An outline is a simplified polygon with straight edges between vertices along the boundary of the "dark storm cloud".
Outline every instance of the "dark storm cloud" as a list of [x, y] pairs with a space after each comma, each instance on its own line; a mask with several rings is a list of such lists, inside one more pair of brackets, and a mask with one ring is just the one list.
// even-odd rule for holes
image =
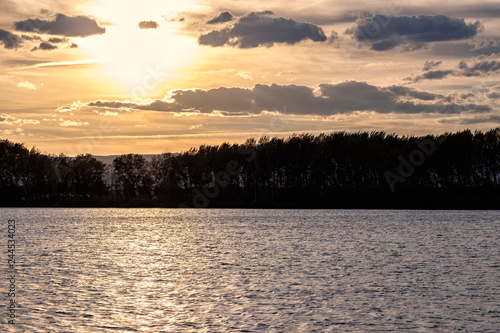
[[433, 68], [438, 66], [443, 62], [441, 61], [426, 61], [422, 70], [423, 71], [428, 71]]
[[0, 42], [3, 43], [5, 48], [8, 49], [13, 49], [17, 48], [22, 45], [22, 39], [18, 36], [8, 31], [1, 29], [0, 30]]
[[286, 19], [282, 17], [277, 17], [270, 11], [263, 12], [252, 12], [241, 17], [232, 25], [220, 30], [214, 30], [199, 37], [198, 42], [201, 45], [206, 45], [215, 47], [222, 46], [232, 46], [240, 48], [252, 48], [260, 46], [272, 46], [276, 43], [282, 43], [291, 45], [307, 39], [317, 42], [322, 42], [328, 40], [321, 28], [313, 24], [298, 22], [292, 19]]
[[223, 12], [222, 12], [216, 17], [206, 22], [206, 24], [218, 24], [228, 22], [233, 20], [233, 16], [230, 12], [226, 11], [225, 11]]
[[30, 32], [34, 32], [53, 35], [61, 35], [71, 37], [85, 37], [105, 33], [105, 28], [99, 27], [96, 21], [86, 16], [78, 16], [70, 17], [63, 14], [57, 14], [53, 20], [29, 19], [23, 21], [15, 22], [14, 25], [15, 29], [19, 31]]
[[153, 21], [141, 21], [138, 26], [139, 26], [140, 29], [156, 29], [160, 26], [159, 25], [157, 22]]
[[374, 86], [364, 82], [350, 81], [336, 84], [320, 84], [317, 90], [306, 86], [290, 85], [265, 85], [257, 84], [252, 89], [242, 88], [220, 88], [205, 90], [200, 89], [190, 90], [174, 90], [164, 99], [159, 99], [147, 104], [140, 104], [131, 102], [109, 101], [97, 101], [86, 104], [91, 107], [100, 107], [114, 109], [122, 109], [123, 111], [140, 110], [171, 112], [197, 112], [207, 114], [219, 112], [225, 115], [259, 114], [264, 111], [274, 111], [281, 112], [286, 106], [287, 114], [327, 116], [358, 111], [374, 111], [380, 113], [449, 113], [451, 109], [458, 113], [468, 111], [483, 112], [492, 110], [489, 106], [468, 104], [462, 105], [450, 104], [448, 97], [401, 86], [381, 87]]
[[468, 39], [475, 36], [482, 28], [479, 21], [472, 23], [466, 23], [464, 19], [452, 18], [444, 15], [426, 16], [428, 15], [410, 16], [395, 16], [376, 14], [374, 16], [358, 20], [356, 28], [348, 29], [346, 33], [352, 34], [357, 41], [368, 44], [372, 50], [379, 51], [384, 51], [392, 49], [400, 45], [404, 46], [409, 50], [422, 47], [425, 43]]

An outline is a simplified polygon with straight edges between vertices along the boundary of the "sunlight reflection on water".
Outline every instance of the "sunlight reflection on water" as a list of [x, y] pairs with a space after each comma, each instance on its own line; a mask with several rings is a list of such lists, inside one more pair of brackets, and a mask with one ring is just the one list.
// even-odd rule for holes
[[16, 219], [18, 223], [19, 318], [16, 327], [5, 326], [9, 332], [241, 332], [247, 331], [284, 332], [432, 331], [497, 331], [500, 326], [500, 212], [299, 210], [195, 210], [141, 209], [2, 209], [2, 216]]

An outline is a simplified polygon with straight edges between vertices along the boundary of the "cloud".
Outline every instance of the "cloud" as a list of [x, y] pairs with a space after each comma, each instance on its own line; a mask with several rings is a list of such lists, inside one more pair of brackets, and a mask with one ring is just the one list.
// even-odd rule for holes
[[426, 61], [422, 70], [423, 71], [428, 71], [433, 68], [438, 66], [443, 62], [441, 61]]
[[463, 71], [459, 73], [462, 76], [470, 77], [473, 76], [479, 76], [499, 71], [500, 69], [500, 62], [495, 60], [481, 60], [474, 63], [471, 67], [464, 61], [460, 62], [458, 68]]
[[460, 95], [460, 98], [465, 100], [466, 99], [472, 98], [476, 96], [475, 95], [474, 93], [464, 93]]
[[408, 49], [420, 48], [423, 44], [435, 42], [461, 40], [473, 37], [482, 29], [481, 23], [477, 21], [473, 23], [466, 23], [464, 19], [452, 18], [444, 15], [426, 16], [428, 15], [410, 16], [395, 16], [376, 14], [376, 15], [358, 20], [356, 28], [349, 29], [345, 32], [353, 35], [356, 40], [369, 45], [372, 50], [379, 51], [383, 51], [390, 50], [400, 45], [404, 46]]
[[458, 17], [479, 18], [496, 18], [500, 17], [500, 4], [496, 2], [488, 2], [490, 1], [481, 2], [467, 1], [455, 2], [452, 7], [447, 1], [434, 2], [431, 6], [415, 2], [413, 6], [407, 6], [408, 4], [404, 5], [404, 11], [410, 15], [440, 13], [450, 16]]
[[477, 38], [474, 42], [472, 50], [473, 51], [488, 49], [499, 49], [500, 45], [499, 40], [489, 37], [490, 38], [486, 38], [482, 37], [484, 38]]
[[[421, 75], [417, 76], [413, 78], [407, 78], [408, 81], [417, 82], [423, 80], [443, 79], [449, 76], [460, 77], [468, 77], [485, 76], [490, 74], [495, 73], [500, 71], [500, 63], [499, 61], [486, 58], [484, 56], [480, 56], [474, 60], [470, 65], [465, 61], [460, 62], [457, 69], [442, 70], [428, 71]], [[427, 67], [428, 62], [426, 62]], [[496, 60], [496, 54], [495, 57]]]
[[25, 82], [19, 82], [17, 85], [17, 87], [26, 88], [26, 89], [35, 90], [37, 89], [36, 85], [28, 81], [23, 81]]
[[470, 125], [482, 123], [496, 123], [496, 124], [500, 123], [500, 115], [485, 115], [487, 116], [472, 117], [464, 118], [456, 120], [454, 119], [444, 119], [439, 121], [439, 122], [444, 123], [457, 123], [461, 124]]
[[201, 45], [206, 45], [214, 47], [227, 46], [231, 46], [241, 48], [254, 48], [260, 46], [271, 46], [282, 43], [292, 45], [304, 40], [309, 39], [316, 42], [322, 42], [328, 40], [321, 28], [315, 25], [308, 23], [303, 23], [281, 17], [274, 16], [272, 12], [268, 11], [262, 12], [252, 12], [241, 17], [233, 24], [221, 30], [214, 30], [208, 33], [200, 35], [197, 42]]
[[72, 17], [61, 14], [57, 14], [53, 20], [29, 19], [22, 21], [15, 22], [14, 26], [17, 31], [32, 32], [54, 35], [61, 35], [71, 37], [85, 37], [105, 33], [105, 28], [100, 27], [95, 20], [85, 16], [76, 16]]
[[18, 125], [20, 126], [25, 125], [36, 125], [40, 124], [40, 121], [31, 119], [23, 119], [17, 118], [8, 114], [2, 113], [4, 114], [0, 114], [0, 123], [11, 126]]
[[[483, 43], [477, 38], [473, 38], [475, 39], [465, 41], [461, 41], [450, 43], [437, 43], [433, 45], [432, 49], [432, 53], [441, 57], [446, 58], [454, 58], [461, 55], [465, 57], [486, 56], [493, 56], [496, 54], [500, 54], [500, 46], [498, 43], [488, 42]], [[478, 43], [480, 44], [478, 47]]]
[[[170, 22], [182, 22], [186, 21], [186, 17], [192, 16], [191, 15], [191, 14], [184, 12], [170, 12], [170, 14], [164, 15], [162, 15], [162, 17], [165, 21]], [[201, 17], [196, 18], [199, 19], [201, 19]], [[198, 15], [193, 15], [196, 16]]]
[[406, 114], [427, 113], [444, 113], [478, 112], [492, 111], [488, 105], [463, 104], [454, 104], [449, 102], [452, 98], [402, 86], [378, 87], [365, 82], [349, 81], [336, 84], [322, 84], [316, 89], [307, 86], [289, 85], [264, 85], [258, 84], [251, 88], [222, 87], [205, 90], [201, 89], [187, 90], [172, 90], [165, 98], [141, 103], [137, 103], [129, 101], [94, 101], [82, 106], [97, 107], [127, 111], [137, 111], [142, 110], [181, 113], [191, 112], [208, 114], [217, 113], [228, 116], [259, 114], [264, 111], [275, 112], [284, 112], [297, 115], [311, 115], [326, 116], [349, 113], [356, 111], [373, 111], [379, 113], [402, 113]]
[[[90, 106], [99, 107], [103, 107], [116, 109], [125, 108], [133, 108], [138, 105], [137, 104], [132, 102], [130, 102], [108, 101], [94, 101], [96, 102], [91, 102], [87, 104]], [[61, 107], [57, 109], [66, 110], [73, 110], [69, 107]], [[82, 105], [73, 103], [72, 107], [78, 106]], [[58, 111], [61, 112], [68, 112], [66, 111]]]
[[250, 72], [237, 72], [236, 75], [243, 78], [248, 80], [252, 80], [253, 78]]
[[153, 21], [141, 21], [138, 26], [139, 26], [140, 29], [156, 29], [160, 26], [159, 25], [157, 22]]
[[32, 51], [41, 50], [50, 50], [57, 49], [57, 46], [54, 45], [50, 43], [46, 42], [41, 42], [39, 46], [32, 49]]
[[193, 125], [189, 127], [190, 130], [197, 129], [203, 127], [203, 124], [196, 124], [198, 125]]
[[77, 45], [73, 43], [69, 44], [70, 40], [66, 38], [64, 38], [54, 37], [44, 41], [43, 39], [37, 36], [28, 36], [24, 35], [20, 37], [24, 40], [33, 41], [42, 41], [39, 45], [32, 48], [31, 51], [44, 50], [53, 50], [58, 48], [59, 47], [53, 44], [57, 44], [68, 43], [68, 48], [71, 48], [78, 47]]
[[443, 79], [444, 78], [450, 75], [455, 73], [455, 71], [453, 70], [438, 70], [434, 71], [429, 71], [421, 75], [414, 78], [409, 78], [406, 80], [414, 81], [412, 82], [417, 82], [423, 80]]
[[399, 86], [394, 85], [386, 89], [394, 93], [398, 96], [402, 96], [415, 98], [416, 99], [429, 101], [439, 99], [443, 99], [447, 98], [445, 96], [431, 93], [422, 91], [418, 91], [409, 87]]
[[13, 49], [17, 48], [22, 45], [22, 39], [18, 36], [8, 31], [1, 29], [0, 30], [0, 42], [2, 42], [3, 43], [5, 48], [8, 49]]
[[22, 34], [21, 39], [25, 40], [34, 41], [43, 41], [41, 40], [43, 39], [38, 36], [33, 36], [23, 35]]
[[500, 99], [500, 93], [494, 92], [487, 95], [487, 97], [491, 99]]
[[86, 126], [90, 124], [87, 122], [81, 122], [69, 120], [64, 120], [60, 119], [61, 122], [59, 124], [60, 126], [65, 127], [73, 127]]
[[216, 24], [228, 22], [233, 20], [234, 19], [232, 14], [230, 13], [231, 12], [226, 11], [222, 12], [216, 17], [206, 22], [206, 24]]
[[329, 36], [327, 40], [328, 44], [331, 44], [329, 45], [335, 44], [338, 40], [339, 42], [340, 38], [337, 32], [333, 31], [332, 32], [330, 36]]
[[51, 38], [47, 41], [50, 43], [56, 43], [54, 44], [60, 43], [64, 43], [68, 41], [68, 39], [64, 38], [59, 38], [53, 37], [55, 38]]

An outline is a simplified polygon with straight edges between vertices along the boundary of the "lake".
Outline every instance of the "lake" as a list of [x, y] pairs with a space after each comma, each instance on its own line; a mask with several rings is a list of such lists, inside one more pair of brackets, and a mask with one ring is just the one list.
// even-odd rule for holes
[[[398, 330], [408, 332], [498, 332], [500, 328], [500, 211], [401, 211], [379, 210], [258, 210], [110, 209], [31, 209], [0, 209], [3, 224], [0, 239], [2, 260], [0, 331], [13, 332], [386, 332]], [[15, 219], [15, 299], [15, 325], [7, 325], [9, 277], [14, 273], [7, 267], [8, 219]]]

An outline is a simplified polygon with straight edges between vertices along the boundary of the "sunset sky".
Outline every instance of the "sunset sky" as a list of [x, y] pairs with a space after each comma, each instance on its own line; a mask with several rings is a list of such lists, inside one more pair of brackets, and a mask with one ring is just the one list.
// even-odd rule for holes
[[309, 1], [241, 0], [237, 1], [83, 0], [1, 0], [0, 8], [0, 138], [35, 146], [45, 153], [76, 155], [83, 152], [101, 155], [132, 153], [145, 154], [182, 151], [201, 144], [242, 143], [247, 137], [282, 136], [305, 132], [315, 134], [337, 131], [381, 131], [403, 135], [450, 132], [464, 129], [487, 130], [500, 125], [500, 2], [454, 1]]

